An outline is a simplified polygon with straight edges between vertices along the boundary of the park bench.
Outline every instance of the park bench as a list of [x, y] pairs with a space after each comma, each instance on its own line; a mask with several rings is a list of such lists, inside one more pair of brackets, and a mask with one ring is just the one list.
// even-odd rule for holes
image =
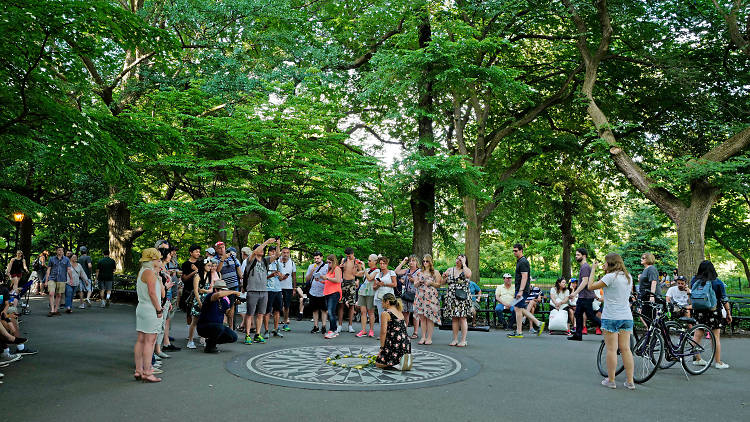
[[732, 317], [732, 322], [730, 325], [730, 333], [733, 335], [736, 329], [741, 328], [741, 324], [744, 322], [750, 321], [750, 295], [730, 295], [728, 296]]

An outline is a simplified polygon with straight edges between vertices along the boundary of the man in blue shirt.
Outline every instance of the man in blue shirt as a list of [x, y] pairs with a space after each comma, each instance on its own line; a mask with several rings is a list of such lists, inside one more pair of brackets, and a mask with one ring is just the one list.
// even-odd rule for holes
[[56, 255], [50, 258], [47, 270], [46, 282], [49, 293], [49, 298], [50, 310], [47, 315], [48, 317], [59, 316], [59, 307], [62, 295], [65, 291], [65, 286], [69, 278], [72, 278], [72, 267], [69, 259], [64, 254], [64, 250], [61, 246], [56, 249]]
[[214, 283], [213, 292], [208, 294], [203, 301], [199, 318], [197, 324], [197, 331], [200, 336], [206, 339], [205, 353], [218, 353], [217, 344], [233, 343], [236, 342], [238, 337], [236, 332], [223, 324], [224, 316], [231, 307], [228, 296], [240, 297], [240, 291], [227, 290], [227, 285], [223, 280], [219, 280]]

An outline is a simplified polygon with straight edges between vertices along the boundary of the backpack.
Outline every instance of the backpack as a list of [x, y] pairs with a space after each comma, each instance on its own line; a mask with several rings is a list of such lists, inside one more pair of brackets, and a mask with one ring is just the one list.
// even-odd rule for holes
[[39, 259], [37, 258], [34, 262], [32, 267], [35, 272], [39, 272], [43, 270], [44, 268]]
[[702, 280], [698, 280], [694, 285], [691, 293], [692, 307], [697, 311], [715, 311], [717, 304], [717, 298], [710, 281]]

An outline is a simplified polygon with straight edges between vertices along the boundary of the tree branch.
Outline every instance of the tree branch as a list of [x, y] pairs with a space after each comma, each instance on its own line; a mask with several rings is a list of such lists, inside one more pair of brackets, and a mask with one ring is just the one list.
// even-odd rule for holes
[[367, 63], [368, 63], [372, 56], [384, 42], [403, 31], [403, 24], [406, 18], [404, 15], [399, 22], [396, 28], [390, 31], [385, 34], [373, 44], [369, 47], [367, 52], [354, 60], [349, 64], [336, 67], [339, 70], [348, 70], [357, 69]]
[[363, 123], [359, 123], [349, 128], [344, 132], [349, 135], [350, 135], [360, 129], [363, 129], [375, 137], [378, 141], [382, 143], [389, 144], [404, 146], [403, 142], [387, 140], [381, 136], [376, 132], [369, 126]]
[[708, 152], [701, 157], [700, 160], [712, 161], [717, 162], [722, 162], [738, 154], [750, 145], [750, 125], [744, 129]]
[[149, 59], [154, 56], [157, 52], [152, 52], [140, 57], [132, 63], [124, 68], [120, 73], [109, 86], [111, 88], [115, 88], [121, 79], [142, 62]]

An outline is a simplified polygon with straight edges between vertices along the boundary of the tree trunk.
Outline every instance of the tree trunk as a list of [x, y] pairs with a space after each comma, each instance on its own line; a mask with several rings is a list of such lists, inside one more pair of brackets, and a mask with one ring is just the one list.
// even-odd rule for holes
[[[428, 174], [419, 174], [416, 187], [411, 192], [410, 204], [412, 213], [413, 226], [412, 252], [421, 260], [424, 255], [432, 254], [433, 242], [433, 227], [435, 204], [435, 185], [433, 177]], [[433, 108], [433, 98], [432, 67], [428, 62], [419, 82], [419, 92], [418, 107], [421, 111], [418, 121], [418, 152], [425, 157], [435, 155], [434, 142], [433, 120], [432, 116]], [[431, 30], [428, 12], [425, 9], [423, 18], [418, 30], [419, 49], [427, 48], [431, 40]]]
[[250, 231], [262, 221], [262, 217], [256, 213], [253, 213], [241, 216], [235, 225], [233, 232], [232, 244], [239, 250], [248, 244], [248, 239]]
[[480, 241], [482, 221], [480, 221], [477, 211], [477, 202], [476, 198], [470, 197], [464, 197], [463, 200], [465, 214], [467, 222], [465, 240], [465, 253], [467, 261], [467, 266], [471, 269], [472, 275], [472, 281], [479, 283], [480, 279], [479, 260]]
[[133, 243], [144, 231], [142, 228], [132, 229], [131, 224], [131, 214], [126, 203], [118, 199], [112, 197], [106, 207], [108, 221], [109, 243], [110, 256], [116, 263], [116, 268], [119, 273], [129, 269], [132, 261], [131, 252]]
[[690, 206], [681, 210], [678, 221], [676, 221], [678, 236], [678, 274], [683, 275], [689, 280], [696, 272], [700, 263], [704, 260], [705, 244], [705, 230], [710, 211], [718, 196], [719, 190], [702, 182], [694, 182], [691, 187], [691, 201]]
[[568, 280], [571, 278], [572, 271], [571, 266], [571, 248], [575, 241], [572, 232], [573, 208], [570, 198], [570, 190], [566, 187], [565, 193], [562, 206], [563, 211], [562, 220], [560, 225], [562, 241], [562, 257], [561, 259], [562, 277]]

